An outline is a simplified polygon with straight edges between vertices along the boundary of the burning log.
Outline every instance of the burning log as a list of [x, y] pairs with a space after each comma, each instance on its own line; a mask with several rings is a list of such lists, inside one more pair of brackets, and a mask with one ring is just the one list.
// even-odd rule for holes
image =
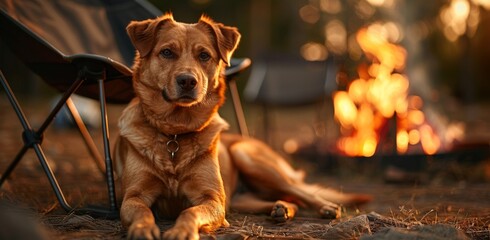
[[389, 42], [387, 37], [383, 33], [382, 25], [374, 24], [366, 28], [361, 29], [357, 34], [357, 40], [362, 50], [372, 61], [370, 65], [365, 67], [360, 66], [359, 78], [352, 81], [348, 86], [346, 91], [339, 91], [333, 94], [334, 110], [334, 115], [340, 124], [341, 137], [337, 140], [337, 147], [340, 151], [349, 156], [359, 156], [370, 157], [377, 153], [382, 154], [403, 154], [408, 152], [411, 146], [419, 146], [425, 154], [433, 155], [443, 148], [440, 138], [427, 119], [422, 109], [423, 103], [421, 96], [409, 95], [409, 79], [401, 73], [405, 67], [406, 55], [405, 49], [398, 45]]

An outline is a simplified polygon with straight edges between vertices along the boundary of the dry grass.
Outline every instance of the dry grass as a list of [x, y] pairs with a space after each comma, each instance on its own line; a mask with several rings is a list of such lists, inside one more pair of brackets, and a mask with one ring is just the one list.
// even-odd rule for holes
[[[333, 221], [317, 218], [314, 213], [304, 212], [296, 219], [280, 225], [269, 220], [268, 216], [230, 213], [227, 218], [232, 226], [220, 229], [213, 235], [202, 235], [203, 238], [232, 239], [261, 239], [265, 238], [286, 239], [331, 238], [330, 234], [342, 234], [343, 238], [350, 239], [358, 238], [362, 234], [368, 235], [378, 232], [386, 227], [413, 228], [419, 226], [442, 224], [447, 224], [461, 230], [474, 239], [490, 239], [490, 181], [477, 181], [469, 182], [462, 177], [472, 174], [449, 172], [459, 178], [451, 181], [441, 181], [433, 176], [421, 185], [411, 184], [394, 185], [385, 183], [372, 172], [367, 176], [359, 177], [358, 173], [344, 171], [350, 167], [346, 165], [341, 175], [318, 173], [310, 179], [346, 192], [360, 192], [372, 194], [376, 198], [373, 202], [361, 208], [345, 210], [343, 218]], [[106, 220], [66, 213], [60, 209], [43, 172], [31, 150], [22, 160], [12, 176], [11, 181], [0, 190], [0, 199], [7, 202], [14, 202], [14, 207], [10, 205], [6, 208], [15, 208], [28, 209], [20, 214], [16, 210], [14, 216], [27, 216], [35, 221], [19, 221], [20, 228], [14, 228], [13, 232], [24, 233], [26, 229], [35, 229], [42, 225], [46, 239], [121, 239], [126, 233], [119, 220]], [[76, 131], [57, 131], [50, 129], [46, 135], [43, 145], [69, 201], [73, 205], [98, 204], [107, 202], [103, 178], [85, 150]], [[20, 127], [11, 111], [6, 111], [0, 118], [0, 171], [4, 170], [9, 162], [20, 148], [22, 141], [19, 137], [21, 132]], [[4, 223], [13, 223], [10, 215], [4, 216], [0, 213], [0, 240], [4, 229], [13, 230]], [[347, 231], [339, 233], [339, 227], [349, 224], [354, 218], [359, 225]], [[172, 226], [173, 221], [158, 221], [162, 231]], [[110, 117], [112, 130], [118, 117]], [[0, 107], [6, 110], [10, 107], [0, 100]], [[372, 211], [382, 214], [369, 216]], [[94, 136], [100, 140], [100, 136], [96, 132]]]
[[477, 214], [481, 216], [471, 216], [472, 214], [462, 212], [462, 210], [459, 210], [452, 214], [444, 213], [440, 213], [433, 209], [422, 212], [416, 209], [408, 209], [401, 205], [397, 213], [392, 212], [390, 218], [393, 220], [409, 227], [424, 225], [430, 225], [443, 224], [450, 225], [461, 230], [473, 239], [490, 239], [490, 212], [486, 209], [482, 209], [482, 212]]
[[[459, 229], [472, 239], [490, 239], [490, 216], [484, 217], [450, 216], [440, 217], [436, 211], [431, 211], [423, 213], [416, 210], [400, 207], [399, 211], [393, 211], [391, 216], [384, 216], [373, 213], [362, 215], [352, 215], [333, 221], [311, 217], [301, 217], [285, 223], [279, 224], [272, 222], [264, 215], [250, 215], [231, 213], [227, 217], [231, 225], [229, 228], [221, 228], [210, 235], [202, 234], [202, 239], [271, 239], [330, 239], [334, 236], [342, 236], [346, 239], [356, 239], [365, 234], [373, 234], [387, 227], [393, 227], [407, 229], [419, 226], [443, 224], [452, 226]], [[119, 239], [124, 237], [126, 233], [118, 220], [111, 220], [95, 219], [89, 216], [67, 215], [57, 215], [52, 214], [41, 217], [42, 223], [50, 229], [49, 236], [58, 239]], [[172, 226], [173, 221], [158, 221], [161, 230], [166, 230]], [[338, 227], [347, 222], [355, 222], [356, 228], [346, 228]]]

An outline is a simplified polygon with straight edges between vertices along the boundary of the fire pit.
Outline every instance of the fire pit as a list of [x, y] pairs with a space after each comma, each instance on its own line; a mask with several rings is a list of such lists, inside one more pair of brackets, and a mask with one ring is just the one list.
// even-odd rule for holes
[[358, 66], [358, 78], [339, 84], [341, 89], [332, 94], [334, 112], [334, 116], [339, 124], [339, 136], [335, 143], [315, 143], [300, 150], [295, 154], [308, 158], [321, 165], [326, 169], [356, 169], [378, 174], [381, 169], [386, 181], [419, 181], [426, 177], [420, 176], [421, 171], [426, 176], [442, 171], [451, 171], [451, 165], [458, 165], [454, 169], [460, 168], [464, 165], [473, 166], [488, 158], [490, 154], [489, 144], [485, 142], [477, 143], [463, 143], [464, 133], [464, 124], [459, 122], [441, 122], [433, 109], [424, 105], [423, 97], [410, 93], [410, 82], [408, 76], [403, 73], [406, 62], [406, 51], [402, 46], [389, 42], [383, 24], [373, 24], [358, 31], [356, 38], [369, 63], [363, 63]]
[[357, 40], [361, 48], [371, 61], [369, 65], [361, 64], [358, 69], [359, 78], [349, 82], [345, 90], [338, 91], [333, 94], [335, 117], [340, 124], [341, 137], [337, 140], [337, 149], [349, 156], [362, 156], [366, 157], [373, 156], [376, 152], [385, 154], [415, 152], [422, 150], [427, 154], [432, 155], [445, 148], [462, 135], [461, 127], [455, 125], [448, 128], [452, 132], [441, 137], [423, 111], [423, 99], [419, 96], [409, 94], [409, 78], [402, 73], [404, 69], [406, 60], [406, 52], [404, 48], [388, 41], [387, 37], [382, 35], [383, 27], [378, 24], [374, 24], [357, 32]]

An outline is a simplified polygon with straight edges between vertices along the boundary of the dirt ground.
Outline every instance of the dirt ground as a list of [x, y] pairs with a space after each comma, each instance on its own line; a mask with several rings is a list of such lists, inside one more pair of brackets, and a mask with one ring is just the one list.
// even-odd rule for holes
[[[336, 223], [346, 221], [362, 214], [374, 212], [393, 220], [409, 225], [427, 225], [440, 223], [449, 224], [461, 230], [474, 239], [490, 239], [490, 183], [485, 172], [488, 167], [488, 159], [464, 168], [447, 164], [447, 170], [419, 174], [416, 181], [409, 177], [407, 181], [392, 183], [386, 182], [387, 169], [368, 172], [363, 167], [338, 164], [335, 169], [329, 169], [317, 162], [299, 158], [292, 159], [294, 165], [305, 169], [310, 173], [309, 180], [346, 192], [361, 192], [373, 195], [374, 199], [370, 204], [353, 209], [344, 209], [343, 218], [332, 221], [318, 218], [314, 212], [303, 211], [295, 220], [282, 224], [273, 223], [264, 215], [250, 215], [231, 212], [227, 218], [231, 224], [230, 228], [218, 230], [214, 235], [203, 235], [202, 238], [219, 239], [268, 238], [285, 239], [322, 238], [322, 233]], [[119, 239], [124, 237], [126, 233], [118, 220], [97, 219], [86, 215], [79, 216], [72, 213], [66, 213], [60, 207], [33, 151], [29, 150], [0, 192], [0, 219], [0, 235], [13, 229], [19, 233], [26, 234], [31, 239], [72, 239]], [[58, 129], [51, 126], [47, 131], [42, 145], [68, 201], [72, 206], [97, 205], [107, 205], [107, 193], [103, 176], [95, 165], [77, 131], [70, 129]], [[2, 173], [22, 145], [21, 128], [13, 111], [2, 94], [0, 100], [0, 169]], [[47, 110], [45, 105], [36, 108], [36, 102], [23, 102], [28, 117], [34, 127], [39, 126]], [[116, 120], [123, 106], [109, 106], [109, 115], [112, 143], [117, 136]], [[172, 225], [172, 221], [158, 221], [163, 231]], [[91, 129], [93, 135], [99, 144], [101, 136], [100, 129]], [[377, 226], [371, 226], [371, 233], [376, 231]]]

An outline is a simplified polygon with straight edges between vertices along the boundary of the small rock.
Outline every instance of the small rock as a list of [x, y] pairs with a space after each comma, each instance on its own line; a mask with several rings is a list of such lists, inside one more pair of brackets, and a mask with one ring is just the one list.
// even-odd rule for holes
[[248, 239], [246, 238], [248, 237], [238, 233], [229, 233], [225, 234], [221, 234], [217, 236], [213, 235], [210, 235], [200, 234], [200, 239], [203, 240], [241, 240]]
[[35, 213], [27, 209], [20, 208], [13, 204], [2, 200], [0, 202], [0, 239], [22, 239], [43, 240], [47, 239], [47, 231], [39, 223], [36, 218]]
[[344, 222], [339, 223], [335, 225], [324, 234], [326, 235], [321, 237], [325, 237], [327, 239], [353, 239], [358, 238], [362, 235], [369, 234], [370, 236], [371, 231], [367, 215], [360, 215], [350, 219]]
[[372, 235], [365, 235], [360, 238], [362, 240], [375, 240], [384, 239], [417, 240], [444, 240], [448, 239], [459, 240], [464, 240], [469, 239], [463, 232], [457, 229], [452, 226], [444, 224], [437, 224], [433, 225], [428, 225], [416, 226], [408, 229], [404, 228], [389, 227], [383, 228], [379, 231]]
[[373, 224], [377, 226], [386, 227], [397, 227], [404, 228], [408, 227], [408, 224], [397, 220], [396, 219], [383, 216], [375, 212], [370, 212], [367, 216], [368, 220]]

